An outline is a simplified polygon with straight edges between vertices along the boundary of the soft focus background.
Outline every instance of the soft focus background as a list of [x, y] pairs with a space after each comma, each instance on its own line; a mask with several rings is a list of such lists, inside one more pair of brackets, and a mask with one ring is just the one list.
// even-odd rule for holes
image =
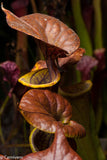
[[[72, 83], [78, 82], [89, 79], [93, 82], [92, 94], [93, 106], [96, 118], [97, 130], [99, 137], [101, 140], [105, 154], [106, 154], [107, 150], [107, 144], [106, 140], [107, 136], [107, 64], [107, 4], [107, 0], [9, 0], [5, 1], [2, 1], [5, 8], [11, 11], [16, 15], [20, 17], [29, 14], [35, 13], [37, 12], [47, 14], [55, 17], [61, 20], [71, 28], [79, 35], [81, 43], [81, 47], [85, 48], [86, 52], [84, 56], [79, 63], [75, 66], [77, 73], [76, 80]], [[20, 76], [27, 72], [32, 68], [36, 61], [42, 58], [41, 52], [35, 42], [34, 38], [31, 37], [16, 31], [12, 29], [7, 25], [5, 15], [0, 8], [0, 71], [0, 154], [9, 155], [15, 155], [22, 156], [30, 152], [31, 152], [29, 145], [28, 138], [30, 131], [30, 127], [20, 114], [17, 108], [22, 93], [24, 93], [26, 89], [19, 84], [17, 84], [18, 89], [15, 82], [14, 91], [13, 93], [13, 86], [14, 80], [12, 81], [11, 77], [9, 77], [10, 70], [4, 67], [3, 62], [7, 61], [11, 61], [17, 64], [19, 69], [15, 69], [13, 73], [16, 75], [16, 80], [19, 75], [19, 71], [20, 69]], [[74, 75], [70, 75], [72, 80]]]

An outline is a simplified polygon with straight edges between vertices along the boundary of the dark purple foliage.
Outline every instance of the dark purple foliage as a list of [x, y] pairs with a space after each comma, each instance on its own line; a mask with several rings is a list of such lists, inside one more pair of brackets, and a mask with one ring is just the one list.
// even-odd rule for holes
[[13, 1], [13, 3], [11, 5], [12, 9], [13, 9], [15, 14], [20, 17], [26, 14], [26, 9], [29, 3], [29, 0], [17, 0]]
[[98, 61], [98, 63], [97, 70], [100, 71], [104, 69], [105, 69], [106, 65], [105, 58], [105, 48], [99, 48], [101, 49], [97, 49], [94, 51], [94, 55]]
[[79, 62], [77, 64], [77, 70], [79, 70], [82, 74], [82, 80], [86, 80], [90, 79], [90, 77], [91, 69], [96, 66], [97, 66], [98, 62], [96, 59], [90, 56], [83, 56]]
[[[98, 110], [99, 100], [101, 101], [102, 93], [102, 91], [105, 79], [107, 78], [107, 72], [105, 68], [106, 68], [105, 55], [105, 49], [103, 48], [99, 48], [101, 49], [97, 49], [94, 51], [94, 55], [98, 61], [98, 63], [96, 71], [94, 73], [93, 80], [92, 95], [93, 109], [94, 107], [95, 114], [97, 114]], [[101, 104], [102, 102], [100, 102], [100, 106]]]
[[13, 89], [16, 84], [19, 77], [20, 72], [18, 67], [15, 62], [10, 61], [6, 61], [2, 63], [1, 62], [0, 66], [4, 71], [3, 79], [4, 81], [8, 81], [10, 83], [11, 87], [11, 89], [12, 87]]
[[17, 9], [22, 8], [28, 6], [29, 0], [15, 0], [11, 5], [14, 10]]
[[87, 3], [87, 5], [85, 4], [84, 8], [83, 6], [83, 11], [82, 12], [84, 21], [86, 26], [89, 33], [91, 32], [92, 23], [93, 17], [93, 10], [94, 12], [93, 7], [92, 5], [88, 5]]

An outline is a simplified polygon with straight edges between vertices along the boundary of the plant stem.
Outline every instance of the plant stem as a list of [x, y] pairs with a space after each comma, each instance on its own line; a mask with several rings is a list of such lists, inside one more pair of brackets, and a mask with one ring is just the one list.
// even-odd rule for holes
[[31, 3], [34, 14], [35, 12], [36, 14], [37, 10], [36, 4], [34, 0], [31, 0]]
[[2, 131], [1, 117], [6, 106], [9, 99], [9, 96], [7, 96], [4, 101], [4, 102], [1, 107], [0, 110], [0, 135], [1, 141], [4, 145], [5, 142], [4, 137]]
[[55, 65], [54, 60], [50, 57], [52, 56], [47, 56], [46, 61], [49, 72], [50, 77], [50, 81], [52, 81], [54, 79], [55, 75], [55, 70], [57, 69]]
[[95, 23], [94, 34], [95, 32], [94, 37], [94, 45], [95, 49], [100, 48], [104, 47], [103, 46], [102, 35], [102, 22], [101, 7], [101, 0], [93, 0], [94, 12], [94, 21]]
[[[102, 22], [101, 7], [101, 0], [93, 0], [94, 14], [94, 24], [95, 22], [94, 30], [94, 49], [98, 49], [103, 48], [103, 44], [102, 33]], [[102, 118], [103, 114], [102, 116], [103, 110], [102, 102], [102, 98], [101, 95], [98, 99], [98, 100], [97, 104], [98, 103], [97, 107], [96, 116], [96, 127], [98, 133], [99, 131], [101, 126], [102, 120]]]
[[3, 145], [5, 142], [2, 130], [1, 119], [1, 114], [0, 117], [0, 138]]
[[8, 96], [7, 96], [4, 101], [0, 109], [0, 116], [1, 116], [5, 108], [8, 101], [10, 97]]
[[16, 63], [19, 67], [20, 68], [20, 72], [23, 74], [29, 71], [28, 59], [27, 50], [27, 35], [24, 34], [18, 31], [17, 32], [17, 50], [16, 59]]
[[26, 123], [27, 125], [25, 118], [24, 120], [24, 138], [26, 143], [27, 141], [27, 132]]
[[77, 33], [80, 38], [81, 43], [81, 47], [85, 48], [86, 52], [86, 55], [92, 56], [93, 53], [92, 46], [88, 31], [87, 30], [84, 22], [83, 19], [81, 12], [81, 9], [80, 0], [71, 0], [72, 8], [73, 15], [76, 27]]

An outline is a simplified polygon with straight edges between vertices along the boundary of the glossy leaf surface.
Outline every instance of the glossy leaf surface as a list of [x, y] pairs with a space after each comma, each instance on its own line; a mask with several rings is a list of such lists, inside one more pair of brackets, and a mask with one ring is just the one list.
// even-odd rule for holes
[[[78, 62], [82, 57], [85, 52], [85, 49], [80, 48], [78, 49], [71, 55], [67, 57], [62, 58], [58, 58], [58, 61], [59, 67], [63, 67], [65, 65], [71, 63], [69, 64], [74, 64]], [[45, 60], [40, 60], [38, 61], [37, 61], [32, 70], [32, 71], [35, 70], [46, 68], [47, 68], [47, 65]]]
[[52, 80], [51, 80], [49, 72], [47, 68], [45, 68], [38, 70], [36, 68], [34, 69], [30, 72], [24, 75], [18, 79], [19, 82], [26, 86], [34, 88], [44, 88], [52, 86], [56, 84], [60, 79], [60, 73], [58, 72], [59, 71], [53, 72], [52, 76]]
[[[13, 13], [6, 9], [2, 6], [2, 10], [5, 12], [7, 20], [8, 25], [14, 29], [25, 33], [34, 37], [42, 42], [41, 44], [41, 48], [43, 52], [47, 52], [49, 54], [57, 55], [54, 57], [61, 55], [59, 56], [69, 55], [79, 48], [80, 44], [80, 42], [79, 38], [75, 32], [66, 25], [59, 20], [53, 17], [43, 14], [36, 13], [19, 18], [13, 14]], [[43, 50], [47, 49], [46, 50], [46, 51]]]
[[45, 60], [41, 60], [37, 61], [31, 71], [34, 71], [42, 69], [47, 68], [47, 65]]
[[66, 139], [66, 138], [63, 133], [62, 129], [58, 126], [57, 129], [57, 131], [56, 131], [54, 140], [51, 146], [47, 149], [46, 150], [35, 153], [32, 153], [27, 155], [20, 160], [31, 160], [29, 159], [36, 160], [51, 160], [49, 159], [54, 160], [82, 160], [76, 152], [74, 151], [73, 150], [69, 145]]
[[[42, 151], [43, 150], [49, 148], [52, 143], [54, 138], [54, 134], [48, 133], [40, 130], [36, 128], [34, 128], [30, 134], [29, 138], [29, 142], [32, 152]], [[77, 150], [77, 146], [75, 141], [74, 138], [68, 137], [66, 137], [68, 142], [72, 149], [76, 151]]]
[[39, 129], [50, 133], [55, 133], [58, 121], [60, 121], [63, 123], [62, 126], [64, 134], [68, 137], [75, 137], [79, 136], [80, 137], [85, 136], [85, 129], [79, 124], [73, 121], [71, 121], [72, 112], [72, 108], [69, 102], [61, 96], [57, 94], [47, 90], [42, 90], [32, 89], [25, 93], [25, 94], [22, 98], [20, 103], [19, 106], [21, 112], [24, 117], [30, 124]]
[[60, 67], [64, 66], [65, 65], [71, 63], [69, 64], [74, 64], [78, 62], [80, 60], [81, 60], [82, 57], [85, 52], [85, 49], [81, 48], [77, 49], [74, 53], [73, 51], [73, 54], [70, 55], [70, 56], [62, 58], [58, 58], [58, 62]]

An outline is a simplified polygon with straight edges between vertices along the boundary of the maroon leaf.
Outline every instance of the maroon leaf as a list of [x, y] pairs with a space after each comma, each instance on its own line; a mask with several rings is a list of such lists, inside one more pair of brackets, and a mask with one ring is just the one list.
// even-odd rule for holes
[[105, 69], [106, 65], [105, 58], [105, 48], [99, 48], [101, 49], [97, 49], [94, 51], [94, 55], [98, 61], [98, 66], [97, 67], [98, 71], [100, 71], [104, 69]]
[[79, 48], [80, 44], [80, 40], [77, 34], [71, 29], [66, 25], [59, 20], [53, 17], [43, 14], [37, 13], [21, 17], [20, 18], [16, 16], [11, 12], [3, 7], [3, 4], [2, 6], [2, 10], [5, 12], [8, 25], [12, 28], [27, 34], [32, 36], [36, 38], [38, 41], [41, 49], [43, 53], [46, 60], [47, 66], [48, 68], [51, 81], [52, 81], [56, 68], [54, 61], [55, 58], [56, 60], [59, 56], [60, 58], [62, 57], [69, 56], [74, 53], [75, 55], [75, 61], [81, 56], [77, 54], [75, 54], [75, 51]]
[[40, 45], [43, 52], [44, 52], [45, 56], [50, 55], [51, 55], [54, 57], [59, 56], [70, 55], [79, 48], [80, 44], [80, 42], [79, 38], [75, 32], [66, 25], [59, 20], [53, 17], [43, 14], [41, 14], [37, 13], [21, 17], [22, 18], [19, 18], [9, 11], [2, 6], [2, 10], [6, 13], [7, 22], [10, 27], [12, 27], [12, 28], [25, 33], [34, 37], [39, 40], [40, 40], [41, 45]]
[[[86, 26], [89, 33], [91, 33], [91, 31], [92, 23], [93, 15], [94, 11], [93, 13], [94, 9], [92, 5], [85, 4], [82, 10], [83, 14], [82, 13], [84, 21]], [[84, 0], [84, 2], [85, 2], [85, 1]], [[87, 3], [87, 2], [86, 1], [86, 3]]]
[[75, 137], [79, 136], [80, 137], [85, 136], [85, 129], [79, 124], [73, 121], [71, 121], [72, 112], [72, 108], [69, 102], [61, 96], [57, 94], [47, 90], [42, 90], [32, 89], [25, 93], [25, 94], [22, 98], [19, 105], [20, 110], [25, 119], [32, 125], [37, 128], [46, 132], [53, 133], [55, 133], [58, 121], [60, 121], [63, 123], [62, 126], [64, 133], [67, 137]]
[[18, 68], [18, 67], [15, 62], [10, 61], [6, 61], [2, 63], [1, 62], [0, 66], [4, 71], [4, 75], [3, 79], [4, 81], [8, 81], [13, 89], [14, 85], [15, 86], [19, 77], [20, 72]]
[[17, 0], [13, 1], [13, 3], [11, 5], [11, 6], [14, 10], [22, 8], [27, 6], [29, 2], [29, 0]]
[[[30, 148], [31, 146], [32, 152], [34, 152], [41, 151], [48, 148], [52, 143], [54, 138], [54, 134], [51, 134], [40, 130], [36, 128], [34, 128], [31, 133], [29, 138], [30, 144]], [[71, 138], [67, 137], [67, 141], [68, 141], [72, 149], [76, 151], [77, 150], [77, 146], [75, 141], [74, 138]]]
[[54, 160], [82, 160], [76, 152], [74, 151], [73, 150], [69, 145], [66, 139], [66, 138], [63, 133], [62, 128], [61, 126], [57, 126], [57, 131], [56, 131], [54, 140], [51, 146], [47, 149], [46, 150], [35, 153], [32, 153], [27, 155], [20, 160], [31, 160], [29, 159], [34, 160], [51, 160], [49, 159]]
[[74, 52], [74, 53], [67, 57], [63, 58], [58, 58], [58, 62], [60, 67], [63, 67], [65, 65], [71, 63], [69, 64], [74, 64], [78, 62], [82, 57], [85, 52], [85, 49], [80, 48], [78, 49]]
[[90, 77], [91, 69], [96, 66], [97, 66], [98, 62], [96, 59], [90, 56], [83, 56], [81, 60], [77, 63], [77, 70], [79, 70], [82, 74], [82, 80], [86, 80], [90, 79]]
[[14, 11], [15, 14], [19, 17], [24, 16], [26, 14], [28, 3], [29, 5], [29, 0], [16, 0], [12, 2], [11, 6]]
[[[78, 49], [71, 55], [67, 57], [62, 58], [58, 58], [58, 61], [59, 67], [63, 67], [65, 65], [71, 63], [69, 64], [74, 64], [78, 62], [82, 57], [85, 52], [85, 49], [80, 48]], [[31, 71], [39, 70], [40, 69], [47, 68], [47, 65], [45, 60], [39, 60], [39, 62], [38, 60], [34, 66]]]

